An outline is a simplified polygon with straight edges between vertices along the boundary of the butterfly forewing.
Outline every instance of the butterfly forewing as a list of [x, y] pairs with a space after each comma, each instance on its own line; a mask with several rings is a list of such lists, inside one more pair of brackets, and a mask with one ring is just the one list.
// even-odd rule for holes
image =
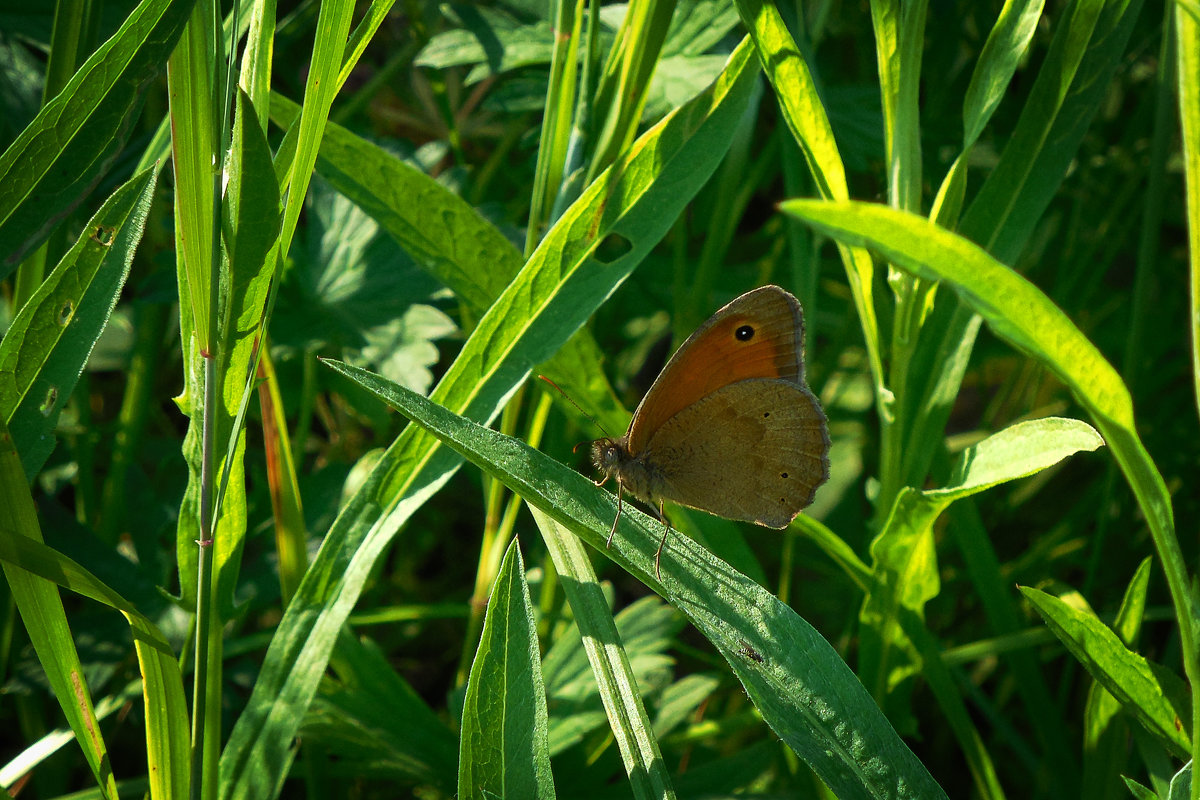
[[803, 386], [803, 345], [804, 329], [801, 308], [793, 296], [776, 286], [765, 286], [743, 295], [718, 311], [683, 344], [670, 360], [637, 409], [628, 436], [630, 453], [638, 454], [663, 426], [677, 414], [725, 386], [751, 378], [772, 378]]

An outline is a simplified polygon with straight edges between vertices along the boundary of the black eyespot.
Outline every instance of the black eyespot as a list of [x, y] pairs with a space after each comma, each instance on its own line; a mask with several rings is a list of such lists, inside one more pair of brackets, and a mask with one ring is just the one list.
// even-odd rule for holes
[[737, 340], [743, 342], [748, 341], [754, 337], [756, 331], [752, 325], [742, 325], [736, 329], [734, 335]]
[[782, 472], [780, 475], [781, 478], [786, 479], [790, 476], [787, 472]]
[[770, 412], [768, 411], [769, 412], [764, 412], [763, 415], [764, 418], [768, 418], [770, 416]]

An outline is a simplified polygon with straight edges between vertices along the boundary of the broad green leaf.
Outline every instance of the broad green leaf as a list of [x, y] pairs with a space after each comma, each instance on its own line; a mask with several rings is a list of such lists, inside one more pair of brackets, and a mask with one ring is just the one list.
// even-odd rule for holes
[[[964, 450], [955, 460], [946, 488], [921, 491], [905, 487], [899, 494], [883, 528], [871, 545], [875, 586], [867, 595], [861, 611], [860, 676], [881, 702], [902, 682], [919, 672], [924, 661], [902, 629], [901, 608], [923, 619], [924, 605], [941, 590], [932, 525], [951, 503], [999, 484], [1031, 475], [1081, 451], [1093, 451], [1104, 443], [1095, 430], [1086, 424], [1072, 419], [1048, 418], [1015, 424]], [[907, 691], [894, 698], [892, 719], [910, 715]], [[906, 663], [897, 664], [896, 650], [904, 654]]]
[[459, 754], [458, 791], [459, 798], [501, 797], [551, 798], [555, 796], [548, 749], [546, 693], [542, 678], [539, 645], [518, 540], [511, 541], [490, 596], [481, 639], [469, 676], [464, 702]]
[[144, 0], [130, 14], [117, 32], [91, 55], [58, 95], [48, 102], [0, 158], [0, 281], [8, 275], [28, 252], [43, 242], [57, 223], [82, 202], [106, 173], [122, 148], [139, 113], [144, 93], [161, 73], [191, 11], [194, 0]]
[[674, 798], [674, 791], [640, 694], [633, 668], [587, 553], [580, 541], [539, 508], [531, 506], [535, 520], [541, 530], [581, 635], [584, 648], [599, 690], [600, 696], [635, 796], [639, 798]]
[[1111, 630], [1092, 614], [1077, 609], [1057, 598], [1032, 588], [1019, 587], [1061, 642], [1098, 682], [1116, 698], [1124, 708], [1177, 757], [1186, 757], [1190, 750], [1190, 740], [1186, 730], [1190, 727], [1190, 716], [1187, 706], [1187, 692], [1179, 678], [1164, 670], [1155, 668], [1143, 657], [1129, 650]]
[[118, 610], [125, 616], [131, 626], [141, 674], [146, 724], [146, 743], [151, 795], [155, 800], [187, 797], [190, 753], [188, 713], [177, 656], [155, 626], [130, 603], [69, 558], [43, 544], [39, 523], [10, 438], [0, 423], [0, 484], [9, 494], [0, 505], [0, 558], [4, 563], [4, 571], [48, 679], [59, 699], [103, 791], [115, 798], [115, 788], [88, 691], [57, 592], [50, 586], [54, 584]]
[[435, 34], [417, 56], [415, 66], [443, 69], [456, 66], [476, 65], [464, 78], [467, 86], [524, 66], [549, 64], [556, 35], [547, 19], [523, 24], [503, 11], [481, 6], [460, 5], [453, 9], [461, 27], [449, 29]]
[[[825, 639], [777, 598], [686, 537], [671, 536], [661, 555], [661, 584], [655, 576], [655, 555], [662, 533], [662, 523], [626, 504], [610, 549], [605, 545], [616, 510], [615, 498], [587, 478], [514, 439], [487, 429], [431, 401], [350, 366], [328, 363], [418, 423], [557, 522], [662, 595], [722, 652], [767, 723], [817, 774], [836, 795], [843, 798], [938, 798], [946, 795], [895, 732], [863, 686]], [[758, 658], [744, 655], [752, 650]]]
[[1131, 398], [1119, 375], [1079, 330], [1037, 287], [988, 255], [982, 248], [920, 217], [871, 204], [786, 201], [781, 208], [838, 239], [880, 250], [891, 262], [930, 279], [945, 281], [974, 312], [980, 315], [999, 336], [1055, 373], [1070, 389], [1090, 414], [1124, 473], [1148, 521], [1168, 578], [1185, 643], [1193, 642], [1196, 604], [1188, 588], [1189, 582], [1174, 530], [1173, 512], [1165, 484], [1137, 435]]
[[54, 430], [60, 414], [119, 297], [144, 228], [155, 185], [156, 172], [150, 168], [131, 179], [110, 196], [85, 227], [79, 238], [18, 314], [0, 342], [0, 416], [9, 426], [26, 475], [32, 479], [39, 471], [55, 445]]
[[954, 461], [946, 487], [924, 492], [925, 496], [935, 501], [948, 503], [974, 494], [1002, 483], [1033, 475], [1078, 452], [1094, 451], [1105, 443], [1091, 425], [1073, 419], [1050, 417], [1014, 424], [965, 449]]
[[[534, 365], [554, 355], [657, 242], [716, 167], [743, 112], [756, 75], [747, 44], [733, 53], [727, 70], [711, 89], [643, 134], [631, 151], [570, 207], [482, 319], [432, 395], [441, 402], [473, 418], [491, 420]], [[409, 426], [381, 458], [334, 523], [271, 642], [249, 702], [234, 728], [221, 761], [222, 792], [253, 799], [268, 795], [287, 767], [289, 743], [314, 693], [337, 634], [369, 576], [376, 559], [418, 507], [450, 478], [462, 459], [415, 426]], [[622, 255], [597, 259], [596, 248], [605, 240], [628, 247]]]

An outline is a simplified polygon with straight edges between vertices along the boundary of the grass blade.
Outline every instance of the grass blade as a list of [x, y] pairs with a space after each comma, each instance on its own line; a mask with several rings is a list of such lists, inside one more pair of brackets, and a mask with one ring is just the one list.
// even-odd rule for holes
[[124, 145], [141, 105], [144, 92], [162, 72], [189, 15], [195, 0], [143, 0], [124, 22], [118, 31], [92, 54], [61, 91], [18, 136], [0, 158], [0, 280], [7, 276], [28, 252], [45, 240], [58, 221], [83, 201], [108, 170]]
[[[552, 357], [665, 233], [669, 224], [714, 170], [743, 111], [757, 74], [745, 43], [733, 55], [725, 72], [713, 87], [642, 135], [632, 150], [569, 208], [486, 315], [433, 393], [438, 400], [473, 418], [491, 420], [535, 364]], [[381, 458], [359, 491], [344, 507], [279, 625], [246, 710], [237, 721], [221, 761], [222, 791], [241, 797], [269, 796], [286, 768], [289, 746], [304, 710], [313, 696], [340, 627], [354, 605], [376, 559], [416, 508], [447, 481], [462, 459], [411, 425]], [[595, 248], [610, 237], [629, 246], [620, 257], [598, 261]]]
[[[433, 402], [367, 372], [339, 363], [327, 363], [424, 427], [598, 551], [603, 552], [674, 605], [721, 651], [769, 725], [822, 779], [837, 796], [845, 798], [904, 797], [938, 798], [946, 795], [898, 736], [857, 678], [823, 637], [777, 598], [686, 537], [673, 536], [661, 553], [661, 584], [655, 577], [655, 554], [662, 532], [662, 523], [626, 505], [610, 550], [604, 547], [615, 511], [615, 498], [583, 476], [523, 444], [456, 415]], [[752, 650], [759, 658], [743, 655]]]

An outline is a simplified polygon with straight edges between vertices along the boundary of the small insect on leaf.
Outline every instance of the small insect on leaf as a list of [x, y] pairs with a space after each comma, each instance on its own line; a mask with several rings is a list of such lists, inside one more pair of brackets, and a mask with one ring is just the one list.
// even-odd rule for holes
[[39, 406], [40, 413], [45, 417], [49, 417], [53, 411], [58, 397], [58, 390], [57, 386], [51, 385], [48, 389], [42, 402]]
[[742, 646], [736, 652], [743, 657], [760, 664], [765, 663], [765, 658], [754, 648], [750, 644], [744, 640], [739, 640]]

